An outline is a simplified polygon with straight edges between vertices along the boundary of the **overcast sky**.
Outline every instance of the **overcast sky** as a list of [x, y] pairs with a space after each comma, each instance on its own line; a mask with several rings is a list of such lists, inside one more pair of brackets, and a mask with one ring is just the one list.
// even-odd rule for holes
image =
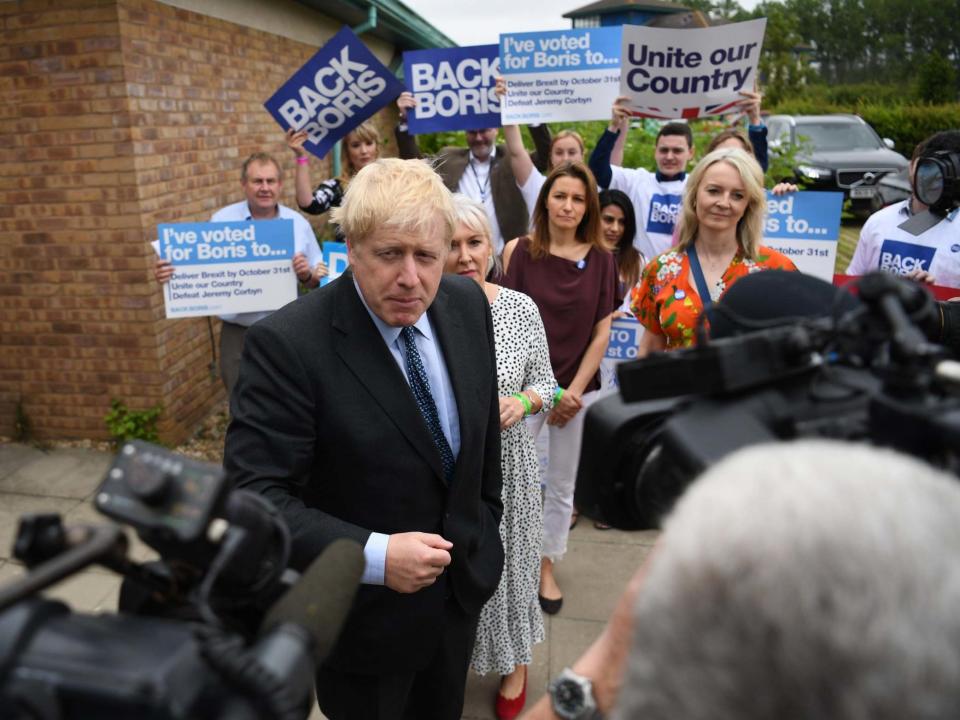
[[[562, 17], [563, 13], [588, 5], [591, 0], [551, 0], [547, 2], [530, 2], [526, 0], [459, 0], [402, 0], [405, 4], [453, 40], [462, 46], [499, 43], [500, 32], [539, 31], [570, 28], [570, 20]], [[759, 0], [740, 0], [739, 4], [746, 9], [752, 9]]]

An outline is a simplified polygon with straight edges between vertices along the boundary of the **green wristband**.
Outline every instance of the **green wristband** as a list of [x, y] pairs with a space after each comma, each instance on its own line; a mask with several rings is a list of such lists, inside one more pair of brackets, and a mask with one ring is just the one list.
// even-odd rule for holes
[[524, 408], [524, 414], [529, 416], [532, 412], [532, 403], [526, 395], [522, 393], [516, 393], [511, 396], [517, 399], [521, 402]]
[[558, 404], [562, 398], [564, 393], [564, 389], [558, 385], [554, 394], [553, 401], [554, 399], [554, 405]]

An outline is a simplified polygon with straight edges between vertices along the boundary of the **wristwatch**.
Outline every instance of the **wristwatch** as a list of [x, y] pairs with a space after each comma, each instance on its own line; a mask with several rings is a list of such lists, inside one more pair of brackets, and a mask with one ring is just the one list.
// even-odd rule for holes
[[551, 681], [548, 688], [553, 710], [556, 715], [564, 720], [602, 720], [602, 716], [597, 707], [592, 690], [592, 683], [589, 679], [578, 674], [569, 668], [565, 668], [558, 677]]

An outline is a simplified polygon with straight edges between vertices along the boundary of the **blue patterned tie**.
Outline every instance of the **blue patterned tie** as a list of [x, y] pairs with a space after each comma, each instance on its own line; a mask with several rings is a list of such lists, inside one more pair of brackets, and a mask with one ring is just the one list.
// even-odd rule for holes
[[451, 483], [455, 462], [451, 448], [442, 430], [437, 409], [421, 357], [415, 343], [415, 332], [412, 326], [403, 327], [400, 334], [404, 342], [405, 348], [405, 361], [409, 383], [418, 407], [425, 421], [441, 457], [446, 481]]

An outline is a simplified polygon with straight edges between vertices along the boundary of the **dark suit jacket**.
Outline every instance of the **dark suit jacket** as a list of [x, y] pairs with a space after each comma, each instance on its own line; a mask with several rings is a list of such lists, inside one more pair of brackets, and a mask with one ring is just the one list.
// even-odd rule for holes
[[[504, 145], [497, 145], [490, 177], [490, 187], [500, 231], [505, 243], [530, 231], [530, 215], [516, 182]], [[449, 147], [443, 149], [433, 160], [437, 171], [447, 188], [457, 193], [461, 178], [466, 170], [469, 157], [469, 148]], [[547, 125], [530, 126], [530, 132], [538, 150], [530, 155], [536, 167], [543, 172], [549, 159], [551, 136]], [[400, 158], [409, 159], [422, 157], [415, 137], [399, 129], [395, 132]]]
[[445, 274], [428, 313], [439, 340], [457, 402], [461, 444], [452, 484], [445, 483], [441, 459], [402, 373], [358, 296], [349, 274], [301, 298], [254, 325], [246, 333], [238, 383], [231, 399], [231, 421], [226, 438], [225, 469], [237, 486], [257, 490], [279, 507], [293, 535], [293, 566], [303, 568], [332, 541], [343, 536], [364, 544], [372, 530], [387, 534], [410, 531], [438, 533], [453, 543], [451, 564], [435, 584], [414, 594], [401, 594], [382, 586], [363, 585], [329, 663], [343, 671], [375, 673], [415, 668], [427, 662], [439, 640], [446, 595], [450, 593], [468, 614], [476, 614], [496, 588], [504, 561], [498, 526], [502, 510], [498, 399], [493, 333], [488, 302], [475, 282]]

